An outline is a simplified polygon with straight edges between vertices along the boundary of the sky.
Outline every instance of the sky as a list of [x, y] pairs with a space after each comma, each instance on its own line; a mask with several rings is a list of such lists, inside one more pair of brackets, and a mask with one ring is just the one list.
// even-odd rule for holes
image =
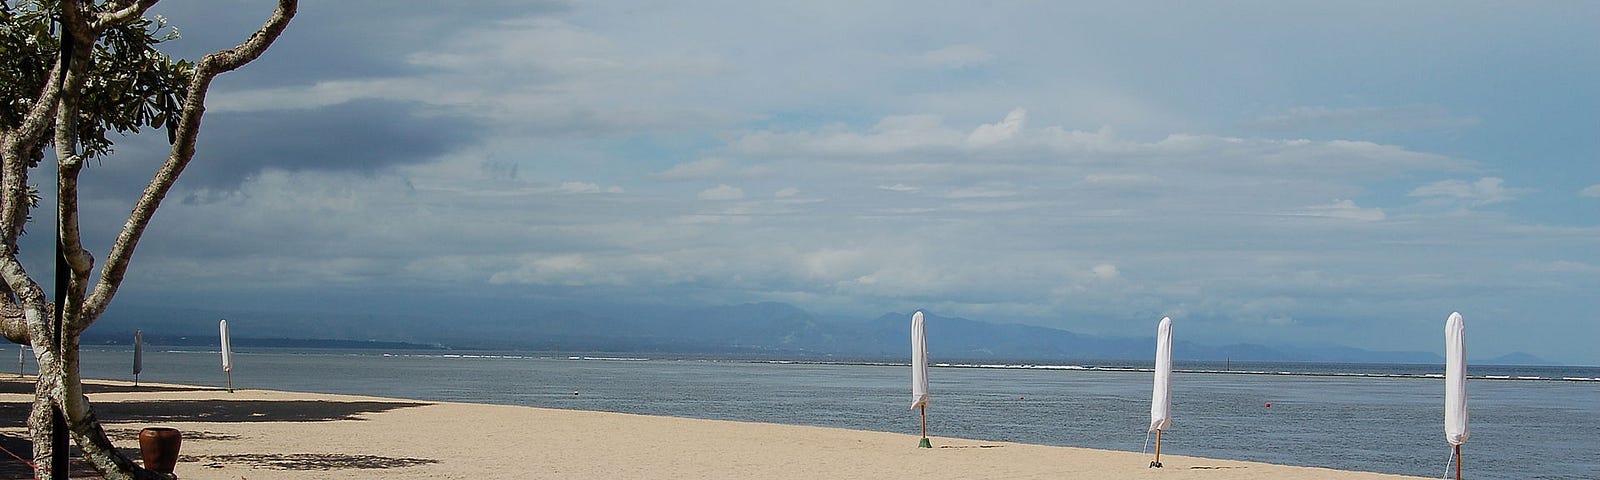
[[[1560, 362], [1600, 366], [1600, 300], [1600, 29], [1600, 3], [1432, 1], [1010, 2], [489, 1], [392, 3], [378, 0], [305, 0], [290, 28], [262, 59], [215, 82], [195, 162], [169, 196], [135, 257], [119, 302], [210, 308], [271, 309], [514, 317], [519, 309], [786, 302], [822, 315], [864, 319], [921, 308], [943, 315], [1119, 336], [1149, 336], [1162, 316], [1174, 317], [1178, 336], [1200, 343], [1339, 344], [1369, 349], [1442, 352], [1442, 323], [1453, 310], [1466, 316], [1474, 357], [1523, 351]], [[83, 173], [87, 246], [101, 257], [163, 153], [163, 137], [131, 137]], [[164, 1], [155, 8], [183, 35], [168, 51], [190, 58], [238, 43], [273, 6], [267, 0]]]

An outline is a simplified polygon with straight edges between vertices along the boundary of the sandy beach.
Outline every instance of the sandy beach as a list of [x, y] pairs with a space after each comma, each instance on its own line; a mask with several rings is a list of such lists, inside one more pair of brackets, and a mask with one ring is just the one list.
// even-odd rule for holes
[[[1163, 453], [1163, 469], [1148, 468], [1149, 454], [932, 437], [934, 449], [916, 448], [916, 435], [798, 426], [662, 417], [612, 413], [257, 390], [228, 391], [187, 386], [94, 381], [87, 390], [113, 441], [137, 459], [137, 430], [149, 426], [170, 426], [185, 433], [177, 475], [186, 479], [438, 478], [443, 479], [965, 479], [988, 478], [1021, 479], [1390, 479], [1414, 477], [1190, 457]], [[26, 458], [28, 445], [23, 420], [31, 400], [32, 384], [21, 378], [0, 382], [0, 445]], [[0, 478], [32, 478], [27, 466], [6, 454]], [[73, 478], [89, 477], [88, 468], [78, 463]]]

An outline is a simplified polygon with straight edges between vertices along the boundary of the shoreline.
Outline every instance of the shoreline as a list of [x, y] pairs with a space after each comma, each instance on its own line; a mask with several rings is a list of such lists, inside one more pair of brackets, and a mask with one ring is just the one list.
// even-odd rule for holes
[[[86, 388], [114, 443], [137, 459], [137, 430], [147, 426], [171, 426], [185, 432], [177, 473], [184, 479], [225, 479], [393, 478], [603, 478], [614, 479], [707, 478], [714, 479], [791, 478], [798, 479], [1059, 478], [1073, 476], [1101, 479], [1402, 479], [1419, 477], [1162, 454], [1163, 469], [1148, 468], [1152, 455], [1133, 452], [988, 441], [932, 436], [933, 449], [916, 448], [917, 435], [849, 429], [471, 403], [421, 401], [367, 396], [241, 389], [231, 394], [224, 389], [143, 382], [136, 388], [126, 381], [86, 380]], [[8, 411], [31, 404], [31, 380], [5, 379], [0, 401]], [[27, 438], [20, 416], [11, 411], [0, 428], [0, 435]], [[15, 393], [19, 383], [29, 388]]]

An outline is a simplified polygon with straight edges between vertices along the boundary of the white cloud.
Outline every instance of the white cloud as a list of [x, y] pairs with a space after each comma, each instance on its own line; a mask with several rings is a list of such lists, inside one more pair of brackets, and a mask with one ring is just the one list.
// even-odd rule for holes
[[989, 63], [995, 58], [992, 53], [982, 48], [971, 45], [954, 45], [922, 53], [914, 58], [914, 63], [922, 66], [951, 69], [961, 69], [984, 65]]
[[714, 187], [704, 190], [699, 193], [697, 197], [702, 200], [719, 201], [736, 200], [744, 198], [744, 192], [742, 189], [724, 184], [720, 184]]
[[565, 193], [597, 193], [601, 191], [600, 187], [597, 184], [584, 182], [564, 182], [559, 186], [558, 191]]
[[675, 267], [670, 260], [653, 255], [632, 254], [613, 256], [603, 256], [587, 254], [524, 254], [508, 260], [501, 260], [488, 270], [493, 272], [486, 281], [490, 285], [521, 285], [575, 287], [625, 287], [634, 285], [641, 273], [648, 273], [652, 278], [683, 282], [686, 278], [671, 274], [669, 270]]
[[[1072, 131], [1059, 126], [1028, 128], [1026, 110], [1018, 107], [998, 123], [977, 125], [969, 134], [947, 126], [941, 117], [930, 115], [903, 115], [886, 117], [862, 133], [837, 126], [796, 132], [766, 130], [743, 134], [730, 142], [729, 149], [750, 161], [804, 160], [812, 170], [826, 167], [825, 160], [840, 160], [839, 170], [858, 174], [865, 172], [926, 177], [987, 177], [1036, 176], [1052, 170], [1095, 167], [1096, 171], [1074, 172], [1077, 179], [1093, 174], [1100, 180], [1130, 179], [1130, 175], [1149, 177], [1151, 171], [1302, 179], [1321, 182], [1334, 179], [1384, 178], [1415, 171], [1465, 171], [1472, 164], [1442, 155], [1411, 151], [1397, 146], [1360, 141], [1337, 140], [1325, 141], [1254, 139], [1177, 133], [1150, 143], [1117, 138], [1109, 128], [1094, 132]], [[1099, 172], [1110, 166], [1139, 173]]]
[[1016, 191], [1002, 187], [971, 187], [967, 188], [960, 188], [948, 191], [942, 196], [952, 199], [987, 199], [1011, 197], [1019, 194]]
[[[309, 86], [273, 87], [236, 92], [216, 96], [215, 100], [208, 98], [207, 106], [209, 111], [228, 112], [318, 108], [363, 99], [379, 98], [386, 99], [411, 99], [416, 88], [423, 88], [429, 84], [421, 79], [399, 79], [331, 80], [317, 82]], [[447, 92], [444, 96], [434, 99], [451, 98]]]
[[1270, 296], [1249, 299], [1237, 306], [1238, 315], [1233, 317], [1235, 322], [1271, 326], [1285, 326], [1295, 324], [1295, 319], [1285, 312], [1297, 310], [1301, 300], [1287, 296]]
[[1147, 185], [1159, 183], [1159, 179], [1152, 175], [1146, 174], [1114, 173], [1094, 173], [1083, 176], [1083, 181], [1088, 183], [1095, 184], [1121, 186], [1128, 186]]
[[800, 192], [799, 188], [790, 187], [786, 187], [778, 190], [774, 193], [774, 198], [791, 198], [797, 196]]
[[983, 147], [997, 144], [1012, 139], [1026, 124], [1027, 111], [1021, 108], [1015, 108], [999, 123], [979, 125], [966, 139], [966, 144], [978, 147]]
[[1589, 197], [1600, 197], [1600, 184], [1596, 184], [1585, 188], [1580, 192], [1580, 196]]
[[880, 190], [896, 192], [916, 192], [922, 189], [919, 187], [896, 183], [892, 185], [880, 185], [875, 188]]
[[317, 108], [361, 99], [378, 99], [420, 103], [486, 121], [497, 130], [527, 136], [570, 136], [576, 133], [599, 135], [673, 131], [747, 120], [751, 117], [698, 101], [686, 93], [706, 78], [727, 73], [729, 66], [716, 56], [681, 52], [644, 51], [620, 43], [609, 34], [553, 17], [504, 18], [440, 36], [442, 40], [425, 45], [427, 49], [404, 54], [404, 61], [416, 70], [407, 76], [325, 79], [303, 84], [257, 88], [216, 95], [211, 105], [217, 112]]
[[1446, 108], [1428, 105], [1403, 105], [1399, 106], [1357, 107], [1294, 107], [1285, 114], [1265, 116], [1245, 124], [1249, 126], [1274, 131], [1332, 130], [1365, 130], [1394, 131], [1453, 128], [1477, 125], [1481, 121], [1476, 117], [1452, 115]]
[[811, 278], [831, 283], [860, 277], [871, 269], [869, 260], [873, 258], [872, 253], [861, 250], [841, 250], [833, 249], [816, 251], [803, 254], [800, 258], [805, 274]]
[[1380, 208], [1360, 208], [1353, 200], [1344, 200], [1336, 200], [1330, 204], [1309, 206], [1302, 214], [1312, 216], [1373, 222], [1386, 220], [1386, 213]]
[[781, 153], [796, 154], [861, 155], [897, 153], [921, 149], [959, 146], [963, 141], [961, 133], [944, 126], [942, 118], [934, 115], [899, 115], [884, 117], [868, 132], [862, 133], [834, 130], [827, 130], [816, 132], [786, 132], [760, 131], [743, 135], [735, 141], [731, 147], [736, 153], [759, 154]]
[[566, 254], [546, 257], [526, 258], [517, 269], [492, 275], [488, 282], [492, 284], [517, 283], [535, 283], [581, 285], [587, 283], [586, 278], [594, 269], [583, 255]]
[[1095, 277], [1104, 280], [1116, 279], [1120, 277], [1120, 272], [1114, 264], [1101, 264], [1093, 267], [1091, 271]]
[[1470, 207], [1483, 206], [1515, 200], [1518, 195], [1530, 191], [1526, 189], [1508, 189], [1503, 186], [1504, 180], [1497, 177], [1484, 177], [1472, 183], [1462, 180], [1444, 180], [1420, 186], [1410, 192], [1408, 196], [1442, 200]]
[[1559, 260], [1558, 261], [1542, 262], [1531, 262], [1523, 264], [1523, 268], [1542, 273], [1563, 273], [1593, 275], [1600, 275], [1600, 265], [1586, 263], [1581, 261]]
[[723, 158], [711, 157], [675, 165], [667, 170], [653, 174], [654, 178], [665, 180], [697, 180], [716, 177], [728, 173], [732, 166], [731, 162]]

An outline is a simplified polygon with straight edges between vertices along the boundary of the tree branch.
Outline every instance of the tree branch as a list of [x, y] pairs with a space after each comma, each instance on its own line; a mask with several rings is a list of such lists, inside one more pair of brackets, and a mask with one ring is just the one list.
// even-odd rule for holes
[[30, 338], [25, 313], [20, 305], [6, 301], [0, 303], [0, 336], [13, 343], [20, 345], [30, 344]]
[[[20, 344], [32, 345], [36, 347], [36, 355], [41, 354], [37, 350], [38, 345], [54, 345], [53, 331], [47, 320], [55, 307], [49, 303], [40, 285], [33, 281], [21, 263], [14, 254], [0, 255], [0, 272], [9, 284], [20, 305], [15, 305], [5, 302], [0, 307], [4, 312], [5, 337]], [[13, 314], [20, 316], [20, 320], [13, 320]]]
[[[64, 296], [66, 306], [62, 313], [64, 329], [63, 335], [76, 336], [93, 323], [94, 317], [85, 317], [79, 308], [88, 288], [93, 261], [92, 255], [83, 248], [80, 229], [77, 186], [79, 175], [83, 167], [83, 157], [73, 154], [60, 159], [58, 167], [58, 197], [59, 239], [63, 256], [69, 269], [67, 291], [58, 293]], [[69, 112], [75, 117], [75, 111], [63, 108], [63, 116]], [[63, 149], [58, 141], [57, 152], [74, 149]]]
[[[39, 318], [48, 318], [53, 311], [54, 306], [45, 301], [42, 290], [34, 288], [19, 291], [18, 297], [22, 299], [22, 303], [14, 303], [9, 300], [0, 300], [0, 336], [11, 342], [21, 345], [32, 345], [33, 334], [28, 314], [30, 305], [39, 309]], [[6, 271], [6, 276], [16, 275], [25, 276], [20, 263], [0, 258], [0, 270]]]
[[[9, 305], [1, 327], [7, 340], [29, 345], [35, 341], [49, 342], [49, 332], [43, 319], [51, 308], [41, 286], [28, 274], [18, 258], [18, 241], [33, 205], [28, 193], [28, 170], [36, 153], [40, 152], [47, 135], [57, 118], [57, 107], [62, 94], [62, 66], [64, 59], [58, 54], [44, 85], [29, 111], [15, 129], [0, 133], [0, 275], [20, 305]], [[63, 5], [78, 6], [76, 0], [65, 0]]]
[[142, 18], [146, 11], [161, 0], [139, 0], [137, 1], [123, 1], [121, 7], [97, 15], [95, 20], [88, 25], [92, 30], [99, 32], [111, 26], [122, 24]]
[[65, 329], [63, 335], [74, 336], [88, 325], [82, 325], [79, 306], [87, 287], [92, 258], [82, 246], [79, 224], [77, 181], [83, 165], [83, 158], [78, 152], [78, 130], [79, 110], [96, 37], [83, 38], [92, 33], [78, 10], [77, 1], [63, 1], [63, 28], [73, 36], [73, 42], [63, 41], [60, 57], [75, 59], [64, 62], [67, 67], [62, 83], [57, 109], [54, 148], [57, 156], [57, 213], [61, 253], [69, 267], [67, 292], [57, 292], [64, 297], [66, 306], [61, 313]]
[[[60, 19], [65, 32], [72, 35], [79, 43], [92, 46], [97, 41], [99, 30], [92, 27], [87, 17], [85, 17], [82, 5], [78, 0], [60, 0], [59, 6], [61, 13]], [[65, 49], [65, 42], [62, 47]]]
[[33, 155], [39, 148], [55, 119], [56, 105], [60, 97], [60, 58], [53, 67], [46, 83], [32, 107], [17, 128], [0, 136], [0, 158], [4, 162], [0, 169], [0, 179], [3, 183], [0, 195], [0, 250], [7, 255], [15, 255], [18, 239], [26, 222], [31, 205], [27, 185], [29, 163]]
[[272, 15], [263, 26], [249, 38], [236, 47], [211, 53], [202, 58], [196, 73], [196, 79], [202, 76], [201, 72], [209, 67], [215, 70], [204, 80], [208, 83], [212, 77], [238, 68], [254, 60], [264, 53], [282, 32], [296, 13], [298, 0], [279, 0], [278, 5]]
[[147, 186], [109, 252], [93, 294], [86, 299], [82, 314], [90, 323], [102, 313], [116, 293], [124, 277], [133, 253], [153, 215], [179, 176], [193, 158], [201, 121], [205, 111], [204, 104], [210, 83], [218, 75], [231, 71], [259, 58], [284, 30], [297, 11], [298, 0], [279, 0], [275, 11], [258, 31], [236, 47], [211, 53], [202, 58], [196, 68], [189, 86], [189, 95], [185, 102], [168, 158]]

